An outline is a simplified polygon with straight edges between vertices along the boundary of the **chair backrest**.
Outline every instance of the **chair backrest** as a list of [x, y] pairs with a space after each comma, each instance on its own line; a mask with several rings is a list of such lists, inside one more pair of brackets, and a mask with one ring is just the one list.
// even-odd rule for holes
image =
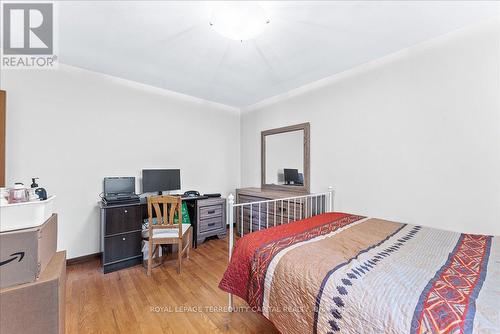
[[[151, 196], [147, 198], [148, 206], [149, 235], [153, 236], [153, 229], [178, 228], [179, 234], [179, 238], [182, 238], [182, 201], [181, 197], [173, 196]], [[174, 225], [174, 216], [177, 211], [178, 223]], [[156, 218], [156, 224], [153, 224], [155, 216]]]

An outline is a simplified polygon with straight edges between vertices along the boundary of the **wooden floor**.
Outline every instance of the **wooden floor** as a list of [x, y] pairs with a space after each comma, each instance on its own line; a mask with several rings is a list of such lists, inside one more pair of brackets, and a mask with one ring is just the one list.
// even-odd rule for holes
[[[261, 315], [245, 310], [228, 314], [221, 308], [227, 307], [227, 295], [217, 287], [227, 265], [227, 240], [214, 239], [206, 242], [192, 251], [189, 260], [183, 260], [183, 274], [177, 275], [174, 261], [153, 269], [152, 277], [148, 277], [142, 265], [103, 275], [97, 260], [90, 262], [67, 266], [66, 312], [66, 333], [228, 333], [278, 333], [271, 323]], [[245, 302], [235, 297], [235, 306], [246, 306]]]

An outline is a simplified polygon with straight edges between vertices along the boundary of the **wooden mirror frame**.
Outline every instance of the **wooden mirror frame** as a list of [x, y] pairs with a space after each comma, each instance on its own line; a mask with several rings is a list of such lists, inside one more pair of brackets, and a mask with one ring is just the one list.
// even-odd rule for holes
[[[284, 127], [267, 130], [261, 132], [261, 188], [279, 190], [294, 191], [304, 193], [309, 193], [310, 189], [310, 122], [298, 124]], [[270, 184], [266, 184], [266, 136], [289, 132], [300, 131], [302, 130], [304, 135], [303, 142], [303, 160], [304, 182], [303, 186], [278, 185]]]

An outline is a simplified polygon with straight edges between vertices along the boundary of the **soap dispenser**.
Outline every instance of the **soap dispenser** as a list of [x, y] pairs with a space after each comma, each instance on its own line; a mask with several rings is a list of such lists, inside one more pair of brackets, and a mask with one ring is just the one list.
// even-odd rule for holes
[[45, 189], [44, 188], [40, 188], [36, 181], [39, 178], [32, 178], [32, 181], [31, 188], [35, 188], [35, 193], [41, 201], [42, 200], [46, 200], [47, 198], [47, 193]]
[[36, 182], [37, 179], [40, 179], [38, 178], [32, 178], [32, 181], [31, 188], [36, 188], [34, 189], [38, 188], [38, 184]]

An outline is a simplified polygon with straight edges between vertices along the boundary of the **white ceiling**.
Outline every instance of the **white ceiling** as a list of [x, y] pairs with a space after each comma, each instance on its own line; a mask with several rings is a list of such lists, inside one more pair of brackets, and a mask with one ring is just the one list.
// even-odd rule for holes
[[71, 2], [59, 2], [59, 58], [61, 62], [235, 107], [244, 107], [345, 70], [396, 51], [499, 14], [497, 2], [430, 1], [412, 2], [401, 1], [334, 2], [262, 2], [271, 21], [264, 32], [254, 40], [239, 42], [224, 38], [211, 29], [208, 23], [214, 5], [205, 2], [87, 1]]

